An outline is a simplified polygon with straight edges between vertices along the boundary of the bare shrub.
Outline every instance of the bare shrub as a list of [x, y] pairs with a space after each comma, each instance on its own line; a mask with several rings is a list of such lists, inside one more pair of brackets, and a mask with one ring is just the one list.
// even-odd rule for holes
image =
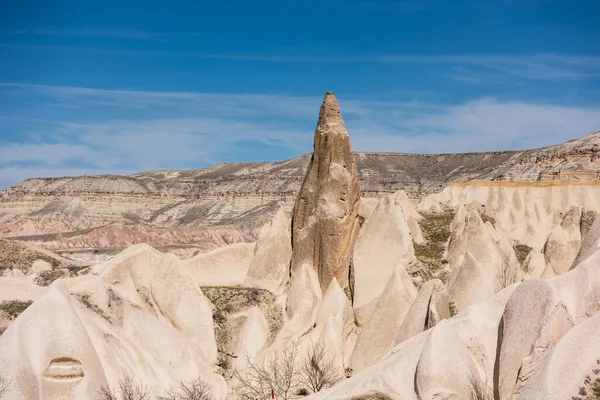
[[0, 376], [0, 398], [3, 398], [6, 393], [8, 392], [9, 386], [9, 381], [5, 378], [2, 376]]
[[297, 342], [286, 342], [284, 349], [263, 363], [255, 363], [248, 359], [246, 369], [243, 373], [238, 371], [234, 371], [234, 376], [238, 379], [238, 384], [235, 389], [239, 397], [245, 400], [266, 399], [271, 398], [271, 392], [273, 391], [277, 399], [287, 400], [296, 398], [298, 390], [300, 389], [299, 372], [297, 365], [298, 353], [298, 347]]
[[284, 350], [262, 364], [254, 363], [248, 359], [247, 369], [242, 373], [236, 370], [234, 374], [239, 383], [236, 389], [237, 393], [241, 398], [246, 400], [266, 398], [270, 398], [272, 390], [278, 399], [293, 399], [321, 391], [334, 385], [343, 379], [344, 373], [335, 363], [334, 357], [329, 355], [327, 350], [322, 342], [312, 343], [308, 346], [307, 354], [301, 358], [298, 353], [298, 342], [286, 342]]
[[474, 374], [472, 374], [469, 379], [469, 383], [468, 394], [469, 395], [468, 400], [494, 400], [493, 392], [490, 389], [487, 383]]
[[329, 357], [328, 352], [322, 342], [313, 343], [309, 346], [307, 355], [300, 367], [300, 380], [305, 385], [314, 393], [330, 387], [334, 385], [343, 379], [343, 372], [335, 363], [334, 357]]
[[496, 281], [496, 292], [499, 292], [505, 288], [517, 282], [518, 280], [518, 271], [514, 266], [509, 263], [502, 263], [500, 267], [497, 272]]
[[135, 382], [132, 378], [126, 376], [119, 381], [119, 387], [117, 391], [109, 387], [102, 387], [100, 390], [100, 400], [150, 400], [150, 393], [148, 388], [143, 384]]
[[204, 381], [200, 377], [187, 382], [181, 382], [179, 388], [175, 389], [172, 389], [163, 395], [158, 397], [158, 400], [208, 400], [212, 398], [212, 394], [211, 387]]

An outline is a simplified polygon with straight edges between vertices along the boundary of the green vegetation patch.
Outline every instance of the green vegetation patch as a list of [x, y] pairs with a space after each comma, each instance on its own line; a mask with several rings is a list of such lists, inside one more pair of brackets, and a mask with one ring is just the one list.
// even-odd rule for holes
[[7, 315], [11, 319], [15, 319], [33, 303], [33, 301], [8, 300], [7, 300], [0, 303], [0, 311]]
[[418, 260], [426, 264], [437, 264], [441, 262], [444, 254], [446, 241], [449, 239], [451, 233], [450, 228], [451, 223], [454, 217], [454, 212], [448, 210], [441, 213], [422, 213], [423, 218], [419, 221], [425, 240], [425, 244], [415, 244], [414, 247], [416, 256]]
[[42, 286], [48, 286], [54, 281], [63, 277], [63, 272], [60, 270], [53, 269], [51, 270], [43, 271], [36, 277], [35, 282], [37, 285]]
[[283, 317], [281, 309], [274, 304], [276, 297], [270, 292], [266, 290], [255, 288], [233, 287], [219, 287], [212, 286], [200, 288], [209, 299], [213, 305], [213, 320], [215, 327], [215, 334], [218, 350], [220, 354], [219, 359], [219, 366], [224, 370], [224, 376], [230, 377], [230, 356], [228, 349], [231, 344], [232, 334], [235, 330], [228, 317], [233, 314], [254, 306], [258, 306], [263, 313], [269, 325], [270, 333], [267, 345], [272, 343], [283, 325]]

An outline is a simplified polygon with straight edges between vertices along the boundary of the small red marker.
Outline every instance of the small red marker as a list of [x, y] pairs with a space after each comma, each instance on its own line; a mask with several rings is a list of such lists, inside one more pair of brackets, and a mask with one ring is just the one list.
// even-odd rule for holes
[[273, 388], [271, 391], [271, 398], [274, 399], [275, 399], [275, 394]]

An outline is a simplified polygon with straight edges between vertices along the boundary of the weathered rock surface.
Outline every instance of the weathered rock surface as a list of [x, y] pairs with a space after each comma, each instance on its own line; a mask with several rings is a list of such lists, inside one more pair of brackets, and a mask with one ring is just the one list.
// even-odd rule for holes
[[392, 276], [398, 268], [405, 270], [407, 265], [415, 259], [413, 244], [409, 227], [407, 223], [402, 209], [397, 202], [398, 196], [394, 194], [380, 199], [361, 228], [354, 249], [352, 258], [354, 275], [353, 304], [356, 320], [359, 325], [363, 325], [371, 316], [379, 298], [389, 283]]
[[0, 374], [11, 381], [8, 399], [95, 398], [101, 386], [109, 385], [114, 388], [124, 376], [134, 377], [136, 381], [147, 384], [154, 397], [181, 382], [200, 377], [210, 385], [216, 398], [224, 400], [228, 390], [223, 378], [213, 372], [217, 356], [211, 305], [180, 260], [172, 255], [164, 255], [146, 245], [137, 245], [123, 252], [109, 262], [94, 267], [94, 274], [57, 280], [19, 316], [0, 337]]
[[559, 275], [569, 270], [578, 254], [581, 246], [581, 232], [580, 228], [581, 218], [581, 209], [578, 207], [573, 207], [566, 212], [562, 218], [553, 228], [549, 236], [544, 249], [544, 253], [547, 264], [551, 265], [555, 274]]
[[600, 328], [600, 312], [594, 316], [571, 329], [556, 344], [550, 351], [542, 365], [534, 372], [529, 381], [518, 397], [519, 400], [533, 400], [542, 399], [554, 400], [571, 399], [581, 395], [581, 388], [585, 388], [586, 377], [592, 380], [597, 379], [598, 361], [600, 357], [600, 336], [597, 332]]
[[358, 213], [360, 193], [356, 166], [350, 143], [350, 139], [341, 115], [339, 103], [333, 94], [328, 91], [322, 104], [314, 139], [314, 151], [303, 183], [294, 206], [292, 221], [292, 258], [291, 267], [293, 272], [307, 263], [315, 268], [323, 293], [328, 287], [334, 277], [343, 288], [347, 285], [351, 251], [359, 228]]
[[258, 237], [253, 257], [249, 267], [245, 281], [246, 286], [254, 286], [266, 289], [277, 294], [284, 294], [289, 278], [289, 273], [292, 250], [290, 230], [290, 220], [282, 210], [279, 210], [270, 224], [265, 226]]
[[20, 315], [0, 337], [0, 369], [4, 378], [10, 382], [7, 400], [26, 399], [67, 398], [81, 399], [94, 398], [102, 386], [106, 385], [107, 381], [101, 360], [96, 352], [85, 327], [74, 308], [66, 285], [61, 280], [54, 283], [42, 297]]
[[432, 328], [442, 320], [450, 318], [449, 299], [445, 285], [438, 279], [434, 279], [425, 283], [420, 289], [405, 318], [396, 336], [394, 345], [396, 345], [424, 331]]
[[208, 253], [199, 255], [185, 261], [185, 265], [199, 286], [224, 286], [243, 285], [254, 256], [256, 243], [239, 243], [219, 248]]
[[387, 279], [387, 285], [377, 301], [372, 314], [363, 327], [359, 335], [352, 355], [351, 366], [354, 371], [359, 371], [377, 362], [394, 346], [396, 336], [416, 296], [417, 292], [409, 276], [403, 268], [399, 267]]
[[44, 248], [27, 243], [16, 241], [0, 239], [0, 266], [15, 269], [19, 269], [25, 273], [29, 272], [35, 263], [39, 266], [40, 261], [47, 263], [52, 268], [57, 269], [69, 267], [84, 267], [86, 264], [62, 257]]

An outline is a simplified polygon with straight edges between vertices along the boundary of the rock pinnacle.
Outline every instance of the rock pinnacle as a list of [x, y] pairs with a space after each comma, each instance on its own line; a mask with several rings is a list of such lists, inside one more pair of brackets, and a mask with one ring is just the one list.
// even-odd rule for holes
[[360, 197], [357, 169], [348, 134], [340, 110], [340, 106], [333, 93], [327, 92], [321, 107], [314, 138], [314, 152], [294, 207], [292, 227], [292, 285], [294, 271], [305, 263], [311, 264], [317, 273], [322, 292], [326, 291], [332, 279], [336, 278], [342, 288], [348, 285], [348, 276], [351, 251], [355, 240], [359, 225], [357, 216]]

